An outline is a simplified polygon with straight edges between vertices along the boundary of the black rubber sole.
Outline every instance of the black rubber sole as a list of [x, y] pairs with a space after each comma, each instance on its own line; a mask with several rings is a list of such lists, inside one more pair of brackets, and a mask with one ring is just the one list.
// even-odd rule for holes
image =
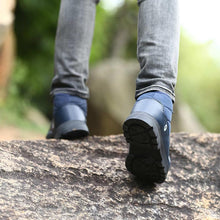
[[71, 131], [67, 133], [63, 134], [59, 137], [59, 139], [63, 139], [72, 140], [79, 139], [85, 137], [89, 135], [89, 132], [82, 130], [77, 130], [75, 131]]
[[158, 125], [152, 125], [152, 119], [151, 123], [147, 123], [147, 122], [132, 116], [126, 120], [123, 126], [124, 135], [126, 139], [129, 144], [129, 152], [125, 163], [127, 170], [137, 177], [139, 179], [147, 183], [160, 183], [164, 182], [166, 178], [166, 174], [165, 169], [163, 165], [162, 158], [162, 153], [160, 147], [161, 142], [159, 132], [157, 128], [154, 127]]
[[89, 131], [85, 121], [68, 121], [62, 124], [57, 128], [53, 131], [49, 131], [46, 138], [49, 139], [53, 138], [58, 139], [65, 139], [72, 140], [81, 138], [85, 137], [89, 135]]

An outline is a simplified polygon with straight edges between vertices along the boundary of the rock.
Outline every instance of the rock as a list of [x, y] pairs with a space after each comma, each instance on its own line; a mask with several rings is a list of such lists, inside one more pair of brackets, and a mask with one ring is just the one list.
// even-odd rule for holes
[[124, 159], [127, 153], [128, 147], [122, 135], [101, 137], [95, 136], [75, 141], [55, 140], [22, 141], [0, 142], [0, 219], [101, 219], [197, 219], [220, 219], [220, 134], [196, 134], [176, 133], [171, 136], [171, 151], [172, 167], [165, 182], [161, 185], [151, 186], [137, 181], [125, 170]]
[[121, 126], [123, 122], [129, 114], [133, 106], [135, 99], [134, 100], [135, 88], [135, 82], [138, 71], [139, 66], [137, 61], [132, 59], [130, 60], [125, 60], [118, 58], [111, 58], [103, 61], [92, 68], [91, 73], [89, 80], [90, 95], [88, 111], [88, 124], [92, 133], [90, 134], [102, 135], [117, 134], [121, 133]]
[[[139, 71], [139, 65], [136, 59], [127, 60], [120, 58], [109, 58], [99, 63], [92, 68], [89, 81], [89, 85], [91, 96], [89, 100], [88, 123], [92, 135], [101, 135], [118, 134], [122, 132], [121, 128], [124, 121], [130, 113], [131, 110], [135, 101], [134, 97], [135, 91], [135, 84], [137, 75]], [[181, 131], [188, 132], [204, 132], [205, 130], [195, 115], [190, 107], [179, 98], [178, 91], [174, 107], [174, 111], [172, 123], [172, 131], [177, 132]]]

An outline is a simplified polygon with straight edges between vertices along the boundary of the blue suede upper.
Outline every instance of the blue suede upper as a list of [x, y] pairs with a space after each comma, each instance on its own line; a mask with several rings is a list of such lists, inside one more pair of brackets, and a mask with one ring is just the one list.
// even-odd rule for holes
[[87, 100], [77, 96], [69, 95], [71, 94], [60, 93], [55, 95], [53, 101], [53, 116], [55, 116], [57, 111], [64, 106], [70, 104], [74, 104], [78, 106], [82, 109], [85, 116], [86, 118], [87, 114]]
[[152, 91], [154, 92], [149, 92], [145, 93], [138, 97], [137, 101], [148, 98], [156, 100], [163, 105], [164, 109], [164, 113], [169, 121], [171, 121], [172, 117], [173, 107], [172, 99], [166, 94], [162, 92], [158, 91]]

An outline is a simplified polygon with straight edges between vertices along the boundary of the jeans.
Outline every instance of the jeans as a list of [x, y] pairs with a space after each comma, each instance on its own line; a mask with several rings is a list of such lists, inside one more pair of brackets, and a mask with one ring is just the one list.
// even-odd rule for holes
[[[164, 92], [170, 96], [174, 102], [175, 96], [174, 90], [176, 83], [178, 68], [179, 44], [179, 29], [178, 0], [138, 0], [139, 9], [138, 24], [137, 56], [140, 66], [140, 70], [136, 82], [136, 99], [142, 94], [151, 91], [159, 91]], [[56, 37], [55, 50], [55, 75], [52, 82], [51, 94], [54, 95], [58, 93], [66, 93], [87, 99], [89, 96], [89, 90], [86, 84], [88, 78], [89, 68], [89, 59], [95, 21], [96, 7], [98, 0], [62, 0], [61, 3]]]

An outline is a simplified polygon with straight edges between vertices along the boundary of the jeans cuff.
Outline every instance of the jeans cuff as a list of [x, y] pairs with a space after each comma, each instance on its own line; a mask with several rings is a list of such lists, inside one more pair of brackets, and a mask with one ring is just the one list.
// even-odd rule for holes
[[147, 88], [136, 91], [135, 98], [136, 99], [141, 95], [145, 93], [155, 91], [159, 91], [165, 93], [170, 96], [170, 99], [171, 97], [173, 104], [175, 101], [175, 93], [168, 89], [164, 87], [160, 86], [149, 86], [151, 87], [147, 87]]
[[54, 89], [56, 90], [52, 90], [50, 93], [51, 96], [54, 97], [54, 95], [62, 93], [67, 94], [74, 96], [77, 96], [84, 99], [88, 99], [89, 97], [89, 91], [88, 93], [84, 93], [76, 91], [69, 89]]

